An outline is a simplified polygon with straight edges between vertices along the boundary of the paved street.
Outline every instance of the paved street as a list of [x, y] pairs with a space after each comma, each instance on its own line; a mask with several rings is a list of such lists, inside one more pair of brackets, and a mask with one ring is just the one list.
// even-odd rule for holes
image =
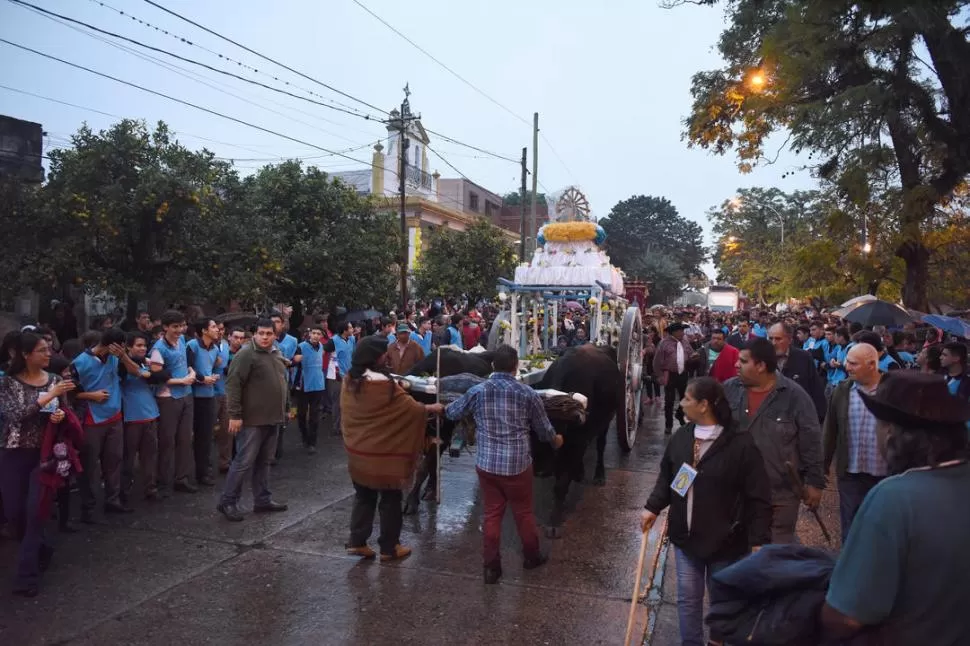
[[[583, 486], [570, 497], [571, 510], [563, 540], [549, 541], [550, 563], [537, 571], [523, 572], [510, 516], [506, 518], [504, 576], [499, 586], [484, 586], [481, 581], [479, 517], [480, 503], [472, 456], [445, 460], [443, 504], [438, 509], [425, 502], [419, 516], [406, 518], [403, 542], [415, 549], [410, 559], [391, 565], [359, 561], [343, 554], [353, 496], [339, 439], [327, 436], [317, 457], [291, 450], [298, 434], [293, 428], [287, 446], [291, 451], [273, 473], [274, 495], [291, 506], [285, 514], [251, 516], [233, 525], [215, 514], [216, 493], [182, 494], [164, 504], [140, 505], [137, 513], [87, 528], [75, 536], [54, 535], [59, 549], [37, 599], [0, 597], [0, 643], [22, 646], [38, 644], [280, 644], [622, 644], [640, 541], [633, 524], [652, 482], [664, 444], [658, 406], [648, 412], [635, 452], [622, 457], [612, 437], [607, 457], [608, 481], [606, 487]], [[667, 645], [677, 641], [673, 559], [667, 559], [665, 583], [639, 610], [638, 635], [645, 635], [649, 604], [652, 644]], [[542, 521], [550, 507], [551, 480], [538, 482], [536, 507]], [[0, 580], [8, 584], [14, 545], [0, 543]], [[648, 547], [648, 568], [657, 546]]]

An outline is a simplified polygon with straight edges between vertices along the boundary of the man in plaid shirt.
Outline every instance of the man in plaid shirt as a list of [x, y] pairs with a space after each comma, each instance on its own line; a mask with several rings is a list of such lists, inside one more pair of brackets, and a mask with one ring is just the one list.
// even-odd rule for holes
[[844, 363], [849, 378], [836, 388], [829, 403], [823, 430], [824, 466], [826, 474], [835, 460], [840, 506], [840, 517], [843, 544], [847, 539], [851, 525], [860, 506], [871, 489], [888, 475], [888, 464], [881, 447], [886, 439], [880, 437], [876, 418], [865, 405], [861, 393], [873, 394], [880, 383], [881, 374], [878, 367], [879, 353], [872, 345], [862, 342], [849, 349]]
[[494, 372], [487, 381], [474, 387], [446, 408], [445, 415], [454, 421], [471, 414], [476, 424], [477, 448], [476, 468], [484, 500], [483, 549], [485, 584], [497, 583], [502, 574], [500, 553], [501, 525], [507, 504], [511, 507], [523, 548], [525, 569], [534, 569], [545, 563], [546, 558], [540, 551], [538, 530], [533, 511], [533, 473], [529, 431], [534, 431], [540, 440], [551, 443], [555, 448], [561, 447], [564, 438], [556, 433], [546, 414], [541, 397], [532, 389], [516, 380], [518, 357], [514, 348], [506, 345], [496, 349], [493, 360]]

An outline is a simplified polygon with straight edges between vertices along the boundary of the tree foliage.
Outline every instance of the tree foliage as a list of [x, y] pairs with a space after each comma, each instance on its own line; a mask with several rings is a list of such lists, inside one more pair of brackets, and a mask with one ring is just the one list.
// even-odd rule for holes
[[[521, 202], [521, 194], [518, 192], [510, 192], [504, 195], [503, 200], [504, 204], [508, 206], [519, 206]], [[545, 203], [546, 197], [545, 193], [537, 193], [536, 195], [538, 204]], [[533, 194], [531, 190], [526, 190], [526, 201], [527, 205], [531, 204]]]
[[378, 213], [373, 203], [314, 167], [304, 170], [297, 161], [266, 167], [242, 181], [230, 164], [217, 160], [209, 150], [190, 151], [175, 140], [163, 122], [150, 131], [142, 122], [124, 120], [107, 130], [95, 133], [84, 125], [72, 139], [73, 147], [52, 151], [47, 185], [37, 188], [5, 180], [0, 186], [0, 224], [6, 233], [7, 247], [0, 263], [7, 279], [0, 296], [9, 297], [26, 287], [45, 293], [59, 292], [70, 284], [91, 293], [127, 298], [131, 315], [136, 301], [146, 297], [181, 302], [238, 302], [257, 307], [281, 301], [304, 305], [355, 306], [389, 303], [394, 292], [394, 272], [400, 238], [392, 217]]
[[701, 273], [700, 265], [706, 260], [706, 251], [703, 245], [703, 231], [700, 225], [681, 216], [670, 201], [661, 197], [637, 195], [616, 204], [607, 217], [599, 222], [607, 233], [606, 248], [612, 263], [623, 270], [628, 277], [652, 282], [651, 293], [652, 300], [666, 302], [678, 296], [691, 277]]
[[493, 296], [500, 278], [510, 278], [515, 270], [515, 248], [497, 227], [483, 219], [477, 221], [463, 233], [440, 226], [430, 233], [426, 249], [422, 253], [415, 273], [416, 293], [422, 298], [466, 296], [473, 301]]
[[[759, 302], [777, 302], [789, 297], [815, 299], [824, 304], [836, 304], [865, 292], [893, 299], [899, 296], [900, 268], [889, 245], [879, 234], [878, 226], [872, 226], [866, 242], [862, 240], [856, 213], [844, 210], [821, 191], [798, 191], [788, 194], [775, 189], [738, 189], [738, 198], [726, 202], [709, 212], [716, 243], [713, 258], [721, 281], [735, 284]], [[784, 246], [780, 240], [784, 222]]]
[[[689, 143], [723, 154], [735, 149], [742, 172], [767, 161], [765, 147], [771, 133], [787, 129], [791, 148], [808, 152], [819, 160], [815, 168], [820, 177], [831, 182], [840, 199], [854, 192], [856, 200], [887, 180], [896, 188], [898, 208], [884, 224], [896, 235], [894, 251], [906, 263], [903, 298], [907, 305], [920, 310], [926, 307], [931, 252], [925, 237], [933, 232], [938, 206], [949, 198], [970, 172], [967, 142], [970, 138], [970, 32], [965, 25], [967, 0], [908, 0], [856, 3], [821, 0], [729, 0], [725, 3], [729, 21], [717, 45], [726, 65], [720, 69], [696, 74], [693, 80], [694, 105], [686, 123]], [[698, 4], [717, 4], [712, 0], [704, 0]]]

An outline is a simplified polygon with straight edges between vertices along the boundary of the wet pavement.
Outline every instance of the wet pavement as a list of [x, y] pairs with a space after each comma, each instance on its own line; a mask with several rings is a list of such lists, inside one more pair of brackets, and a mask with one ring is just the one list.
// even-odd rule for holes
[[[196, 644], [622, 644], [640, 541], [635, 519], [656, 476], [656, 466], [663, 449], [662, 425], [653, 412], [645, 421], [633, 453], [622, 455], [613, 436], [608, 440], [606, 485], [573, 487], [562, 540], [542, 540], [551, 557], [547, 565], [533, 571], [522, 570], [520, 546], [509, 514], [503, 528], [503, 578], [498, 586], [482, 584], [480, 519], [481, 503], [472, 454], [443, 460], [443, 504], [422, 503], [420, 515], [405, 518], [402, 543], [415, 549], [410, 558], [392, 565], [361, 561], [344, 554], [353, 492], [340, 439], [326, 434], [315, 457], [296, 449], [298, 434], [294, 427], [287, 436], [286, 455], [272, 473], [273, 497], [290, 505], [287, 512], [265, 515], [248, 514], [244, 523], [229, 523], [216, 513], [217, 491], [183, 494], [159, 503], [137, 502], [136, 514], [106, 518], [74, 535], [52, 534], [57, 551], [38, 598], [27, 599], [0, 594], [0, 645], [87, 644], [191, 645]], [[551, 508], [552, 480], [537, 480], [536, 513], [542, 523]], [[0, 586], [11, 581], [15, 544], [0, 541]], [[589, 451], [587, 473], [592, 474], [594, 450]], [[244, 490], [243, 507], [252, 507], [249, 492]]]
[[[549, 563], [535, 571], [522, 570], [520, 547], [509, 514], [503, 528], [503, 578], [498, 586], [484, 586], [481, 569], [480, 499], [472, 454], [443, 460], [443, 504], [422, 503], [420, 515], [405, 518], [402, 543], [415, 549], [411, 557], [396, 564], [365, 563], [344, 554], [353, 492], [340, 439], [324, 433], [318, 455], [310, 456], [295, 448], [299, 435], [294, 427], [287, 436], [287, 453], [272, 474], [273, 497], [290, 505], [287, 512], [265, 515], [248, 514], [244, 523], [229, 523], [215, 513], [216, 491], [182, 494], [162, 503], [139, 503], [135, 514], [104, 519], [74, 535], [52, 533], [57, 551], [38, 598], [29, 599], [0, 595], [0, 644], [22, 646], [38, 644], [123, 644], [187, 646], [197, 644], [622, 644], [625, 631], [641, 537], [634, 525], [653, 482], [664, 445], [659, 406], [649, 407], [634, 451], [624, 456], [611, 435], [607, 451], [608, 483], [600, 488], [587, 483], [571, 490], [563, 539], [543, 542], [550, 555]], [[656, 541], [662, 522], [658, 522], [648, 544], [646, 569], [659, 560], [657, 576], [641, 593], [634, 643], [677, 644], [674, 562], [659, 551]], [[535, 492], [537, 517], [543, 523], [551, 507], [551, 480], [539, 480]], [[11, 580], [15, 544], [0, 541], [0, 584]], [[831, 533], [838, 536], [837, 497], [826, 491], [824, 508]], [[808, 514], [799, 523], [803, 541], [815, 543]], [[593, 449], [587, 457], [587, 473], [593, 474]], [[248, 491], [244, 491], [243, 507], [252, 506]]]

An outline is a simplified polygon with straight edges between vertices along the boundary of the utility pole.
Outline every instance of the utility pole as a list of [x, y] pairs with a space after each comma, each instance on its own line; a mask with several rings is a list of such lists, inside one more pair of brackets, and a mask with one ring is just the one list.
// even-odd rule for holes
[[523, 147], [522, 151], [521, 166], [521, 184], [520, 207], [520, 236], [519, 259], [520, 263], [526, 261], [526, 209], [527, 187], [527, 176], [528, 172], [527, 165], [527, 147]]
[[[538, 154], [539, 114], [537, 111], [534, 115], [533, 152], [532, 191], [530, 219], [530, 225], [529, 230], [534, 239], [537, 235], [537, 196], [538, 174]], [[537, 240], [534, 240], [533, 251], [537, 245]]]
[[400, 290], [402, 315], [407, 310], [408, 300], [408, 257], [409, 245], [408, 230], [406, 218], [406, 191], [407, 151], [409, 147], [409, 140], [407, 136], [407, 127], [413, 118], [410, 113], [409, 100], [410, 91], [407, 83], [404, 89], [405, 97], [402, 101], [398, 125], [400, 143], [399, 148], [399, 183], [401, 242], [402, 246], [400, 265]]

